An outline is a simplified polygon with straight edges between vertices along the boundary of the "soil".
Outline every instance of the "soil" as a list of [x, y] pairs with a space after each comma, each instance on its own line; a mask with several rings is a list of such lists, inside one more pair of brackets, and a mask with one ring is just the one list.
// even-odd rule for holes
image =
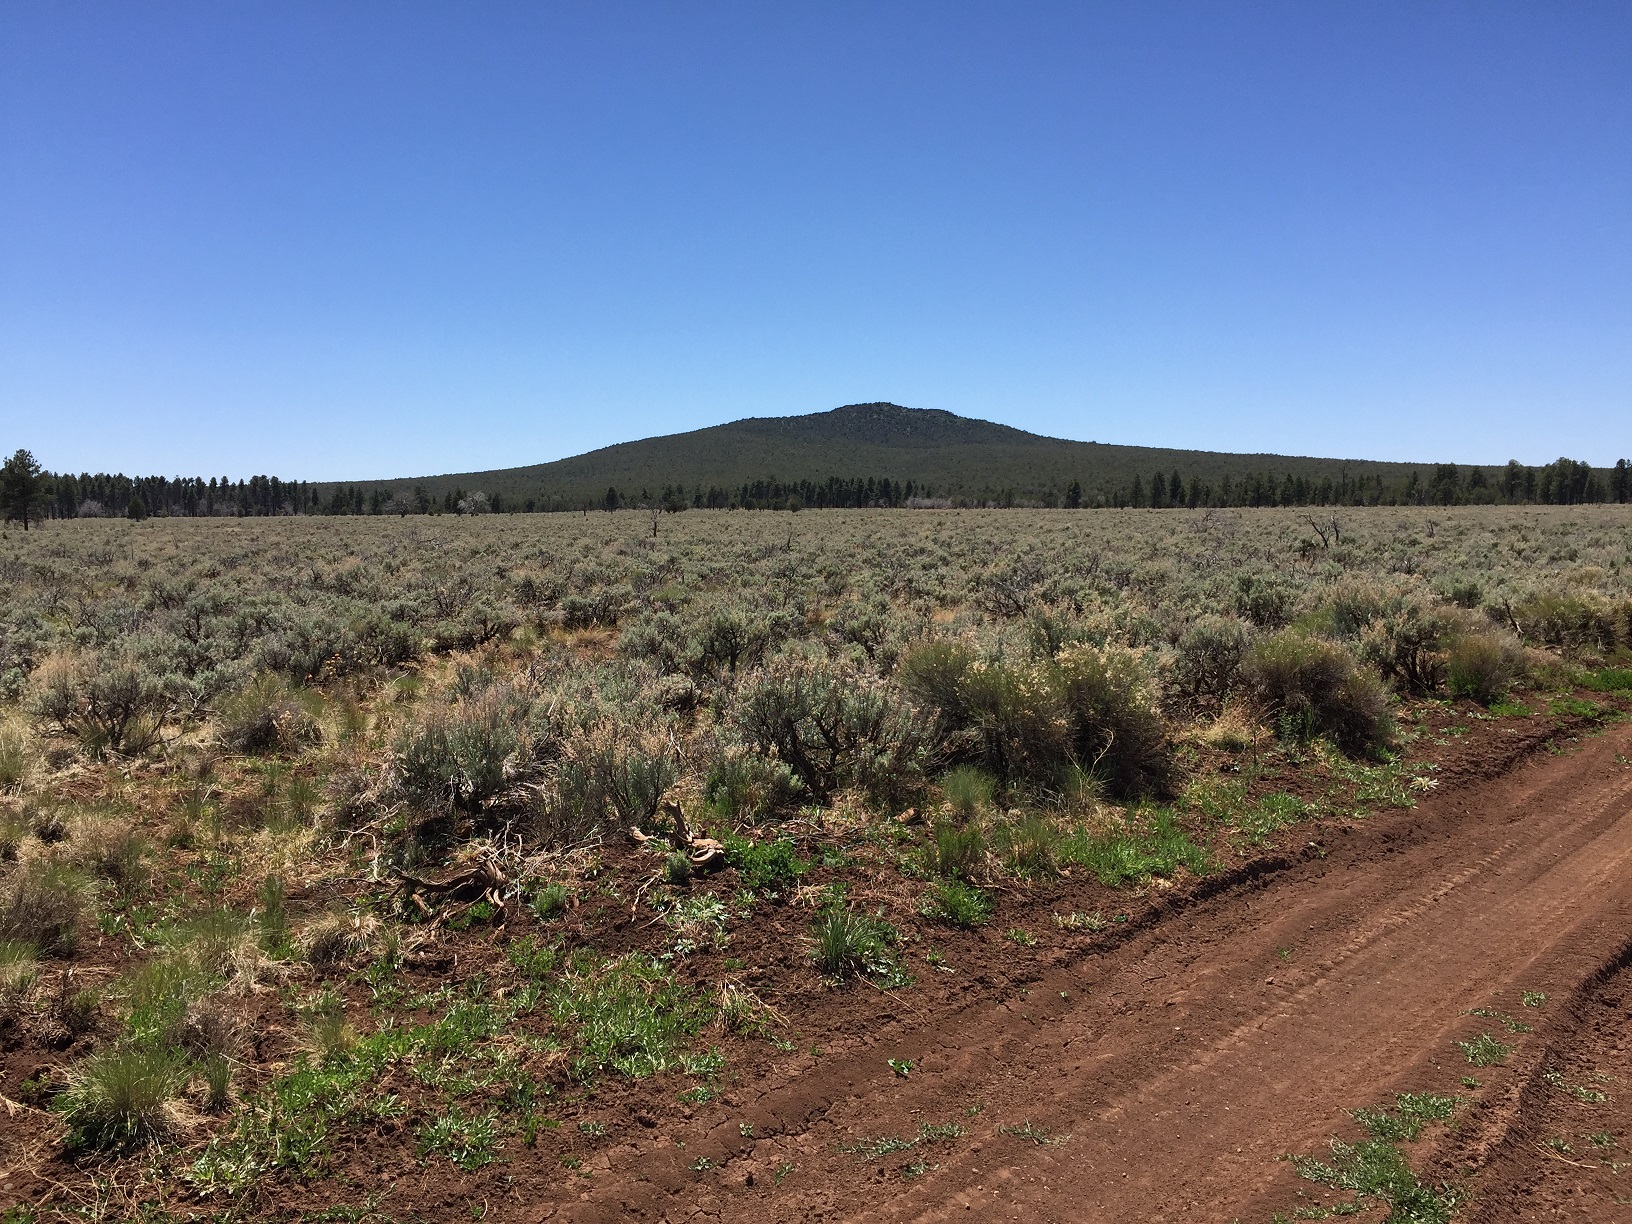
[[[1424, 801], [1417, 809], [1341, 829], [1282, 869], [1248, 875], [1185, 901], [1110, 947], [1076, 949], [1026, 982], [936, 1007], [899, 1006], [827, 1053], [770, 1073], [684, 1125], [634, 1128], [576, 1179], [517, 1168], [502, 1218], [594, 1220], [1259, 1220], [1333, 1198], [1296, 1176], [1285, 1153], [1322, 1154], [1330, 1136], [1362, 1137], [1347, 1111], [1388, 1103], [1396, 1092], [1440, 1092], [1470, 1099], [1453, 1124], [1407, 1148], [1418, 1172], [1458, 1187], [1468, 1220], [1632, 1220], [1632, 1180], [1603, 1163], [1587, 1135], [1613, 1133], [1624, 1157], [1632, 1130], [1632, 728], [1621, 726]], [[964, 1136], [871, 1159], [843, 1149], [954, 1122]], [[1502, 1066], [1472, 1068], [1453, 1042], [1488, 1030], [1515, 1049]], [[1546, 1082], [1548, 1070], [1609, 1097], [1591, 1105]], [[1516, 1034], [1474, 1008], [1504, 1013], [1533, 1030]], [[904, 1079], [886, 1060], [914, 1063]]]
[[[915, 986], [899, 991], [822, 984], [798, 951], [810, 914], [794, 905], [767, 908], [735, 932], [728, 952], [746, 966], [741, 976], [788, 1019], [783, 1050], [763, 1040], [727, 1042], [730, 1072], [715, 1101], [677, 1105], [684, 1079], [609, 1082], [551, 1108], [561, 1125], [473, 1175], [417, 1158], [410, 1135], [386, 1128], [335, 1154], [332, 1176], [274, 1188], [249, 1212], [284, 1219], [378, 1196], [378, 1210], [345, 1218], [617, 1221], [805, 1220], [1245, 1221], [1339, 1201], [1297, 1174], [1286, 1154], [1323, 1155], [1331, 1138], [1362, 1138], [1349, 1110], [1388, 1104], [1398, 1092], [1452, 1093], [1464, 1101], [1454, 1119], [1404, 1147], [1414, 1169], [1464, 1196], [1459, 1221], [1632, 1221], [1632, 724], [1573, 728], [1539, 718], [1474, 725], [1448, 711], [1431, 726], [1440, 783], [1414, 809], [1296, 825], [1290, 843], [1246, 850], [1229, 869], [1173, 886], [1114, 894], [1083, 878], [1001, 893], [989, 927], [932, 937], [943, 971], [912, 949]], [[49, 1153], [41, 1114], [0, 1120], [0, 1205], [86, 1174]], [[568, 940], [615, 951], [642, 938], [627, 905], [596, 904], [568, 915]], [[469, 931], [408, 972], [424, 986], [502, 956], [489, 935]], [[8, 1097], [23, 1078], [73, 1055], [0, 1040]], [[1454, 1043], [1487, 1031], [1513, 1049], [1499, 1066], [1471, 1067]], [[1057, 930], [1049, 915], [1104, 911], [1097, 932]], [[720, 978], [715, 952], [690, 959], [698, 981]], [[228, 1205], [198, 1201], [201, 1216]]]

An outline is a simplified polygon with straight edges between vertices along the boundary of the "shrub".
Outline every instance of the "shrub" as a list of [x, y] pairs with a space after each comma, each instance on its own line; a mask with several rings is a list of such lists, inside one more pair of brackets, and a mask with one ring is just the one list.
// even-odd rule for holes
[[965, 928], [973, 928], [984, 924], [990, 918], [991, 904], [989, 897], [981, 890], [956, 880], [934, 882], [926, 893], [921, 912], [927, 917]]
[[745, 681], [734, 717], [745, 738], [764, 753], [772, 753], [792, 770], [816, 803], [825, 803], [838, 789], [857, 787], [883, 803], [910, 793], [919, 783], [926, 747], [925, 738], [912, 714], [881, 681], [846, 666], [819, 660], [790, 659], [777, 661]]
[[705, 794], [709, 807], [724, 820], [755, 822], [794, 809], [801, 796], [804, 786], [785, 762], [736, 746], [727, 749], [710, 768], [705, 785]]
[[1127, 648], [1081, 646], [1063, 652], [1057, 664], [1057, 682], [1071, 725], [1070, 744], [1073, 763], [1103, 776], [1111, 792], [1123, 796], [1134, 796], [1166, 790], [1171, 768], [1165, 725], [1158, 710], [1154, 686], [1139, 654]]
[[53, 1103], [71, 1127], [71, 1147], [126, 1149], [166, 1137], [174, 1129], [175, 1117], [171, 1103], [184, 1085], [185, 1075], [180, 1059], [169, 1051], [115, 1048], [92, 1056], [70, 1070], [68, 1087]]
[[129, 754], [141, 753], [157, 742], [160, 727], [171, 706], [172, 679], [152, 673], [147, 664], [129, 652], [102, 657], [59, 656], [49, 660], [36, 675], [34, 692], [30, 703], [33, 713], [62, 733], [76, 736], [93, 755], [106, 751]]
[[1176, 687], [1183, 696], [1194, 702], [1222, 702], [1234, 686], [1242, 663], [1253, 639], [1252, 630], [1237, 618], [1210, 616], [1195, 622], [1179, 640], [1174, 671]]
[[908, 694], [934, 710], [938, 737], [950, 757], [975, 757], [1007, 781], [1032, 780], [1058, 786], [1076, 769], [1100, 773], [1114, 793], [1130, 795], [1164, 787], [1169, 771], [1165, 727], [1156, 707], [1154, 688], [1138, 654], [1131, 649], [1081, 644], [1065, 648], [1056, 659], [1019, 665], [977, 659], [964, 643], [930, 642], [908, 651], [897, 674]]
[[1524, 639], [1571, 652], [1583, 651], [1602, 652], [1612, 651], [1625, 634], [1632, 633], [1632, 624], [1620, 625], [1616, 607], [1600, 597], [1547, 591], [1532, 594], [1510, 608], [1509, 614], [1512, 622]]
[[0, 883], [0, 941], [22, 943], [42, 954], [67, 955], [74, 950], [79, 929], [89, 917], [91, 888], [85, 877], [63, 864], [37, 858], [23, 862]]
[[1387, 693], [1376, 678], [1361, 671], [1350, 654], [1339, 645], [1288, 630], [1259, 643], [1249, 653], [1243, 665], [1243, 681], [1264, 708], [1284, 728], [1301, 729], [1330, 737], [1343, 751], [1351, 753], [1375, 751], [1385, 746], [1392, 737], [1393, 725]]
[[1402, 692], [1426, 695], [1435, 692], [1443, 683], [1445, 672], [1445, 643], [1451, 631], [1450, 619], [1441, 610], [1429, 608], [1415, 602], [1401, 602], [1376, 617], [1360, 631], [1358, 648], [1361, 659]]
[[1515, 641], [1493, 632], [1480, 634], [1467, 634], [1454, 640], [1447, 655], [1446, 674], [1448, 689], [1453, 696], [1469, 698], [1487, 707], [1503, 700], [1512, 686], [1525, 672], [1523, 652]]
[[407, 728], [399, 739], [394, 763], [398, 785], [414, 802], [433, 811], [445, 805], [474, 816], [502, 798], [519, 780], [523, 741], [517, 710], [497, 693], [484, 693], [449, 708], [432, 712], [422, 721]]

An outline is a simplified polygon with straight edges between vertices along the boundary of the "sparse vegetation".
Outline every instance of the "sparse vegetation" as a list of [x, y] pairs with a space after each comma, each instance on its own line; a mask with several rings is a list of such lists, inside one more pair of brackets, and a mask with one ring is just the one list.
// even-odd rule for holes
[[[1143, 926], [1163, 893], [1294, 848], [1321, 854], [1332, 824], [1414, 802], [1436, 783], [1427, 749], [1508, 719], [1605, 721], [1626, 702], [1632, 565], [1618, 511], [1603, 508], [1436, 510], [1433, 535], [1419, 509], [1345, 511], [1341, 537], [1310, 554], [1291, 512], [1103, 516], [832, 513], [810, 516], [686, 515], [631, 534], [629, 516], [270, 519], [254, 524], [87, 518], [0, 540], [9, 598], [0, 610], [0, 1020], [26, 1068], [68, 1067], [28, 1089], [30, 1141], [61, 1159], [83, 1152], [158, 1202], [196, 1194], [231, 1215], [295, 1180], [322, 1190], [363, 1149], [458, 1178], [538, 1148], [590, 1178], [594, 1093], [636, 1079], [641, 1100], [705, 1112], [738, 1091], [743, 1067], [828, 1047], [827, 1007], [920, 1006], [927, 989], [970, 990], [996, 956], [1030, 968]], [[1356, 1112], [1372, 1143], [1408, 1143], [1450, 1098], [1400, 1097], [1385, 1110]], [[1410, 1188], [1385, 1152], [1358, 1146], [1324, 1164], [1340, 1180]], [[962, 1132], [928, 1125], [897, 1140], [901, 1177], [935, 1177], [932, 1146]], [[1477, 1067], [1502, 1061], [1509, 1047], [1487, 1034], [1460, 1045]], [[1572, 1078], [1552, 1085], [1575, 1102], [1607, 1090]], [[1023, 1122], [1000, 1133], [1031, 1144], [1061, 1140]]]

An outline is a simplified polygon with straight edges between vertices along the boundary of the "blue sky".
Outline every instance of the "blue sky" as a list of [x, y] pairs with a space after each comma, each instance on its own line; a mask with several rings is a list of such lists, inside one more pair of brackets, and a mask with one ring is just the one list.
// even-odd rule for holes
[[93, 4], [34, 2], [0, 6], [0, 450], [27, 444], [48, 467], [320, 479], [389, 477], [539, 462], [630, 438], [877, 398], [975, 415], [1062, 437], [1214, 449], [1473, 462], [1632, 456], [1632, 7], [1622, 3], [1077, 3]]

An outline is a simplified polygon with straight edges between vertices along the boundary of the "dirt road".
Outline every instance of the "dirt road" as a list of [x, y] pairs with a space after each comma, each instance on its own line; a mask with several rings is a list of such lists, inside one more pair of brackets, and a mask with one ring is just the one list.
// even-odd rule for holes
[[[1320, 1153], [1331, 1135], [1358, 1136], [1347, 1110], [1388, 1102], [1397, 1091], [1455, 1092], [1471, 1099], [1454, 1127], [1409, 1147], [1412, 1164], [1452, 1178], [1470, 1196], [1463, 1214], [1476, 1219], [1632, 1220], [1632, 1181], [1569, 1147], [1542, 1150], [1548, 1110], [1568, 1125], [1598, 1126], [1632, 1147], [1627, 1131], [1629, 1003], [1616, 986], [1632, 933], [1632, 729], [1621, 725], [1558, 756], [1541, 752], [1498, 779], [1431, 796], [1415, 810], [1372, 818], [1283, 870], [1225, 889], [1102, 951], [1091, 950], [1035, 980], [1016, 997], [901, 1018], [844, 1054], [814, 1058], [776, 1080], [737, 1088], [728, 1119], [653, 1129], [615, 1151], [576, 1196], [523, 1209], [541, 1219], [790, 1220], [1265, 1221], [1308, 1200], [1283, 1153]], [[1505, 1064], [1480, 1070], [1477, 1090], [1459, 1082], [1472, 1070], [1452, 1041], [1490, 1031], [1515, 1048]], [[1540, 1074], [1564, 1058], [1570, 1075], [1599, 1074], [1608, 1102], [1557, 1101]], [[1474, 1008], [1504, 1012], [1534, 1027], [1516, 1035]], [[889, 1072], [890, 1057], [915, 1064], [907, 1078]], [[933, 1142], [934, 1129], [957, 1126], [962, 1136]]]

